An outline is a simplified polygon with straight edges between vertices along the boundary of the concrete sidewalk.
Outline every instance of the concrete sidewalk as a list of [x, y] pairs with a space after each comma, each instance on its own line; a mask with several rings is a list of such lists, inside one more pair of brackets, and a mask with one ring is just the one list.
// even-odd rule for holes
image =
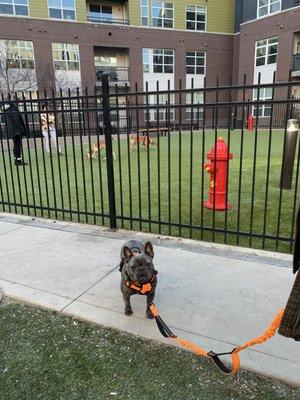
[[[228, 351], [233, 347], [261, 334], [279, 309], [285, 305], [294, 280], [291, 269], [292, 257], [287, 255], [192, 241], [124, 231], [113, 233], [104, 228], [43, 220], [0, 213], [0, 284], [6, 296], [14, 298], [145, 337], [163, 341], [154, 322], [145, 318], [145, 298], [136, 295], [132, 300], [134, 315], [130, 318], [123, 315], [124, 307], [122, 297], [119, 290], [120, 274], [117, 267], [121, 244], [129, 238], [136, 237], [143, 241], [152, 240], [155, 252], [155, 265], [159, 272], [157, 294], [155, 301], [163, 318], [173, 331], [180, 336], [191, 340], [209, 350]], [[241, 366], [288, 382], [300, 386], [300, 344], [277, 335], [271, 341], [241, 353]]]

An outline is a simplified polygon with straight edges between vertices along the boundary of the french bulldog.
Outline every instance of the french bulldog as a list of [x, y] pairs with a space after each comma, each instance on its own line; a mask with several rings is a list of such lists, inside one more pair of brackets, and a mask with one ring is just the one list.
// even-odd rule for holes
[[154, 255], [152, 243], [148, 241], [144, 244], [136, 240], [130, 240], [123, 245], [121, 249], [121, 261], [120, 265], [121, 277], [121, 290], [125, 304], [125, 315], [130, 316], [133, 314], [130, 302], [130, 297], [135, 294], [140, 293], [136, 290], [129, 287], [131, 283], [138, 287], [142, 288], [146, 283], [151, 283], [151, 290], [146, 294], [147, 298], [147, 302], [146, 317], [152, 320], [153, 316], [150, 310], [150, 306], [154, 299], [157, 282], [157, 272], [154, 267], [153, 262]]

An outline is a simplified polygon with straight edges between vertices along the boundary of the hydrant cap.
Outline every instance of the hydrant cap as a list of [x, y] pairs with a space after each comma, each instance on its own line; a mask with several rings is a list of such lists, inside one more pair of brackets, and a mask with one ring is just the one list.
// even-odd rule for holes
[[212, 152], [208, 153], [208, 158], [213, 160], [216, 156], [217, 161], [219, 159], [227, 159], [227, 157], [232, 160], [233, 156], [231, 153], [228, 153], [228, 147], [224, 140], [224, 138], [220, 136], [217, 141], [217, 153], [215, 157], [215, 145], [212, 146], [211, 151]]

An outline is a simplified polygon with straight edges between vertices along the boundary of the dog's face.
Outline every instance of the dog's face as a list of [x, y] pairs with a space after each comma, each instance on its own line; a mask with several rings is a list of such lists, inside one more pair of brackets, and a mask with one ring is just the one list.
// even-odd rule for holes
[[141, 285], [142, 285], [150, 281], [155, 273], [157, 273], [154, 267], [153, 263], [153, 259], [154, 255], [153, 248], [151, 242], [145, 242], [145, 249], [144, 253], [138, 255], [134, 255], [130, 248], [124, 245], [123, 251], [123, 255], [125, 259], [127, 266], [127, 272], [131, 280]]

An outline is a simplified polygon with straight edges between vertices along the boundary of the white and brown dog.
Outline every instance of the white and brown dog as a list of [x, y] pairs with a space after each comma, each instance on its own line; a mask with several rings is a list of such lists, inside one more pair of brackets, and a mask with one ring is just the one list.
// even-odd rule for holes
[[[102, 151], [101, 150], [107, 149], [106, 148], [106, 146], [105, 139], [99, 139], [97, 143], [92, 144], [91, 147], [90, 152], [88, 149], [85, 158], [88, 159], [96, 159], [97, 157], [97, 153]], [[114, 160], [116, 160], [116, 156], [113, 150], [113, 156]], [[104, 157], [104, 160], [106, 160], [106, 157]]]

